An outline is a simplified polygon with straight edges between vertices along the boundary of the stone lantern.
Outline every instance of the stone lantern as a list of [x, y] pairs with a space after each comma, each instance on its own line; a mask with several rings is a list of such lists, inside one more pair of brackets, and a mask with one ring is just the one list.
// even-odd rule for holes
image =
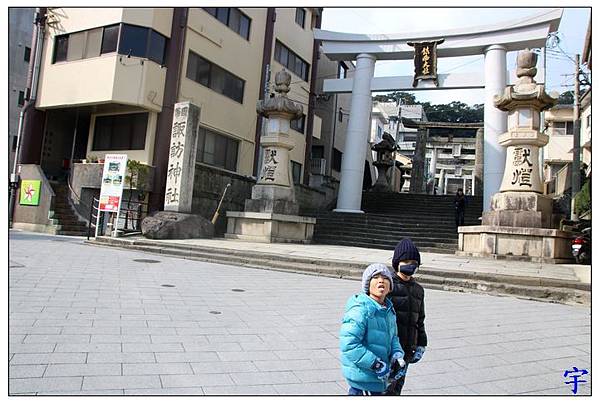
[[544, 195], [540, 172], [539, 149], [548, 143], [548, 136], [540, 132], [540, 112], [553, 106], [558, 99], [545, 93], [544, 86], [535, 82], [537, 55], [526, 48], [518, 54], [517, 81], [515, 85], [506, 87], [503, 93], [495, 98], [495, 105], [498, 109], [508, 112], [508, 131], [498, 136], [498, 143], [507, 148], [504, 174], [499, 193], [492, 196], [491, 210], [483, 213], [481, 226], [462, 226], [458, 228], [459, 238], [457, 254], [463, 256], [479, 256], [552, 263], [566, 263], [572, 261], [570, 248], [571, 234], [553, 228], [552, 209], [552, 198]]
[[260, 142], [263, 149], [262, 169], [257, 180], [257, 184], [253, 186], [251, 199], [246, 199], [244, 212], [227, 212], [228, 226], [226, 238], [265, 242], [292, 242], [307, 243], [311, 241], [316, 220], [311, 217], [298, 216], [299, 207], [296, 202], [293, 182], [291, 174], [289, 152], [295, 146], [289, 134], [291, 121], [302, 116], [302, 106], [296, 104], [286, 96], [290, 89], [291, 75], [283, 69], [275, 75], [275, 86], [276, 96], [257, 102], [257, 113], [267, 119], [266, 132], [261, 138]]
[[372, 146], [371, 149], [376, 152], [377, 158], [373, 165], [378, 169], [378, 177], [376, 182], [370, 190], [378, 192], [387, 192], [391, 191], [387, 178], [387, 172], [394, 164], [394, 151], [396, 146], [394, 138], [389, 133], [385, 132], [382, 137], [382, 140], [378, 143]]
[[551, 227], [552, 199], [543, 195], [543, 186], [540, 169], [539, 150], [548, 143], [549, 136], [540, 132], [540, 112], [556, 104], [557, 99], [547, 94], [542, 84], [537, 84], [533, 78], [536, 74], [537, 55], [526, 48], [519, 53], [517, 60], [518, 67], [516, 73], [518, 78], [514, 86], [508, 86], [501, 95], [495, 97], [495, 105], [498, 109], [508, 112], [508, 131], [498, 137], [498, 143], [507, 149], [503, 180], [499, 192], [492, 197], [491, 211], [484, 213], [483, 224], [522, 227], [547, 228]]

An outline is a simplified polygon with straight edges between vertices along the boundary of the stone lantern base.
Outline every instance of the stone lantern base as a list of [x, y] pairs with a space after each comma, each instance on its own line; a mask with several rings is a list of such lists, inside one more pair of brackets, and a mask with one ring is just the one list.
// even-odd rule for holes
[[491, 211], [484, 212], [482, 218], [482, 226], [464, 226], [458, 228], [459, 240], [457, 255], [464, 256], [486, 257], [548, 263], [569, 263], [573, 261], [570, 244], [572, 235], [567, 232], [552, 229], [552, 198], [535, 193], [527, 192], [501, 192], [494, 195], [491, 202]]
[[534, 228], [552, 228], [552, 198], [550, 197], [530, 192], [502, 192], [493, 195], [491, 203], [491, 211], [484, 212], [482, 218], [482, 225], [504, 226]]
[[279, 214], [266, 212], [227, 212], [228, 226], [225, 238], [268, 243], [311, 243], [316, 219], [311, 217], [292, 215]]
[[568, 232], [551, 229], [535, 228], [524, 228], [501, 226], [467, 226], [459, 227], [459, 241], [457, 255], [461, 256], [490, 257], [498, 259], [506, 259], [557, 264], [573, 262], [571, 251], [571, 243], [572, 235]]

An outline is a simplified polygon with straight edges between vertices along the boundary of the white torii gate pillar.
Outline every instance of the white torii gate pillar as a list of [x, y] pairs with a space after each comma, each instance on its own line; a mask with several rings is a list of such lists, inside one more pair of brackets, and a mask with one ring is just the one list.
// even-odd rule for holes
[[371, 55], [362, 53], [356, 57], [356, 67], [353, 82], [350, 113], [345, 146], [342, 161], [340, 182], [336, 212], [355, 213], [363, 213], [361, 206], [364, 164], [370, 121], [370, 114], [372, 109], [371, 82], [373, 78], [376, 58]]
[[483, 211], [489, 211], [492, 196], [499, 191], [503, 176], [507, 150], [498, 143], [498, 136], [507, 131], [507, 113], [496, 108], [494, 104], [494, 96], [501, 95], [507, 85], [506, 64], [506, 47], [499, 45], [491, 45], [485, 49], [485, 93], [484, 116], [484, 144], [483, 173]]

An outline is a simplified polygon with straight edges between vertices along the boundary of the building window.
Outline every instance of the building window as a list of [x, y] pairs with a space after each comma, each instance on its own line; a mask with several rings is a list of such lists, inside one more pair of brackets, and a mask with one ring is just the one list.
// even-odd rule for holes
[[189, 53], [186, 73], [186, 77], [223, 95], [224, 95], [237, 102], [243, 103], [245, 81], [191, 51]]
[[303, 28], [305, 23], [306, 13], [305, 9], [301, 8], [296, 8], [295, 22]]
[[555, 130], [554, 129], [554, 134], [559, 135], [573, 135], [573, 123], [572, 121], [568, 121], [566, 122], [555, 122], [553, 126], [554, 126]]
[[54, 62], [59, 62], [67, 60], [67, 55], [69, 35], [63, 35], [59, 36], [55, 36]]
[[16, 151], [17, 145], [17, 136], [12, 136], [12, 144], [11, 148], [13, 152]]
[[208, 13], [214, 17], [222, 23], [247, 40], [249, 39], [249, 35], [251, 22], [251, 19], [243, 13], [238, 8], [216, 8], [202, 8]]
[[298, 163], [294, 161], [289, 161], [291, 162], [291, 166], [293, 179], [293, 183], [295, 184], [299, 184], [301, 180], [301, 178], [302, 164]]
[[102, 54], [118, 51], [119, 54], [146, 58], [162, 65], [164, 62], [167, 38], [152, 29], [126, 24], [121, 24], [87, 30], [55, 37], [54, 62], [79, 60], [98, 56]]
[[347, 78], [347, 73], [348, 69], [346, 65], [342, 62], [339, 62], [338, 65], [338, 78], [340, 79]]
[[461, 155], [461, 151], [462, 149], [461, 144], [453, 144], [452, 149], [452, 153], [454, 157], [458, 157]]
[[30, 48], [26, 46], [24, 49], [24, 61], [28, 63], [30, 62], [31, 52], [31, 48]]
[[144, 57], [157, 63], [163, 65], [164, 61], [166, 45], [166, 37], [151, 29], [127, 24], [122, 24], [119, 42], [119, 53], [124, 55], [131, 56]]
[[303, 80], [308, 82], [309, 64], [302, 59], [287, 47], [277, 40], [275, 44], [275, 59], [281, 64], [287, 68]]
[[148, 117], [148, 113], [135, 113], [133, 114], [127, 114], [103, 116], [96, 117], [94, 127], [94, 137], [92, 150], [96, 151], [101, 150], [143, 150], [145, 145]]
[[332, 159], [332, 169], [339, 172], [341, 171], [342, 159], [342, 154], [344, 154], [335, 148], [333, 148]]
[[290, 127], [294, 130], [303, 134], [304, 134], [305, 122], [306, 115], [303, 114], [300, 118], [293, 120], [290, 123]]
[[591, 119], [592, 115], [590, 113], [586, 118], [586, 128], [590, 128], [591, 126]]
[[103, 28], [103, 33], [101, 45], [101, 54], [116, 52], [119, 34], [120, 25], [114, 25], [112, 26], [108, 26]]
[[215, 132], [205, 128], [200, 127], [198, 139], [198, 150], [196, 159], [199, 162], [218, 167], [231, 171], [236, 171], [239, 145], [239, 141]]
[[322, 146], [312, 146], [311, 153], [311, 158], [316, 159], [320, 159], [324, 158], [324, 147]]
[[24, 91], [19, 91], [18, 98], [18, 104], [19, 106], [23, 106], [25, 101], [25, 95]]

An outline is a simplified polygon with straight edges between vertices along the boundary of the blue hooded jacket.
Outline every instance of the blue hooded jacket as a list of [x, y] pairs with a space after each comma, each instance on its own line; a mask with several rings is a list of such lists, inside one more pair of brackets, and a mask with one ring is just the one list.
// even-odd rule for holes
[[377, 358], [390, 365], [392, 356], [398, 352], [404, 353], [398, 341], [395, 313], [391, 301], [386, 298], [384, 307], [382, 306], [366, 294], [362, 293], [350, 297], [346, 305], [343, 321], [340, 332], [340, 342], [342, 371], [349, 385], [357, 389], [375, 392], [383, 392], [386, 388], [386, 381], [378, 379], [373, 369], [371, 368]]

